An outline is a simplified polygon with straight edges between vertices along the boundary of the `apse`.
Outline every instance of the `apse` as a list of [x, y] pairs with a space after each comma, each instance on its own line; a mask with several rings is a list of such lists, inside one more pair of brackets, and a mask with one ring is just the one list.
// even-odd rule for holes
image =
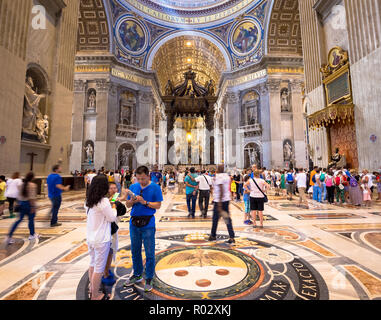
[[199, 36], [179, 36], [168, 41], [160, 47], [155, 56], [153, 62], [152, 69], [156, 71], [159, 81], [162, 93], [164, 93], [164, 88], [169, 79], [176, 86], [180, 84], [184, 81], [183, 75], [190, 67], [197, 75], [196, 81], [202, 85], [211, 80], [218, 86], [222, 73], [227, 70], [227, 65], [224, 56], [218, 47], [210, 41]]

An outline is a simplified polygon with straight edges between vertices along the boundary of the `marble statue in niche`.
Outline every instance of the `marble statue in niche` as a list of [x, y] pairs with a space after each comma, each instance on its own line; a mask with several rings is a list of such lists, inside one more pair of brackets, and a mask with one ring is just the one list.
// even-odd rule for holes
[[247, 148], [247, 150], [249, 158], [250, 166], [254, 165], [261, 166], [260, 150], [258, 145], [251, 143]]
[[39, 140], [45, 144], [47, 144], [49, 129], [49, 119], [47, 115], [46, 114], [43, 118], [39, 118], [37, 121], [37, 133]]
[[120, 162], [119, 160], [120, 166], [121, 167], [128, 167], [129, 165], [130, 156], [133, 152], [133, 150], [127, 148], [123, 148], [119, 156], [120, 158]]
[[92, 143], [88, 143], [84, 148], [85, 152], [86, 152], [86, 156], [87, 160], [86, 161], [91, 164], [93, 161], [94, 154], [94, 150], [91, 144]]
[[93, 111], [96, 109], [96, 95], [94, 90], [91, 90], [91, 92], [88, 98], [88, 110]]
[[286, 140], [284, 144], [283, 151], [284, 156], [284, 160], [285, 162], [290, 161], [292, 160], [293, 152], [292, 147], [290, 143], [290, 141]]
[[38, 129], [37, 124], [38, 126], [38, 121], [43, 120], [43, 117], [41, 113], [39, 105], [40, 105], [41, 100], [47, 96], [44, 94], [38, 94], [38, 88], [35, 88], [34, 83], [32, 77], [28, 76], [26, 80], [25, 86], [23, 114], [22, 127], [23, 132], [37, 137], [39, 136], [38, 132], [42, 129]]
[[287, 88], [283, 88], [281, 92], [281, 112], [290, 112], [291, 110], [291, 108], [289, 100], [289, 90]]

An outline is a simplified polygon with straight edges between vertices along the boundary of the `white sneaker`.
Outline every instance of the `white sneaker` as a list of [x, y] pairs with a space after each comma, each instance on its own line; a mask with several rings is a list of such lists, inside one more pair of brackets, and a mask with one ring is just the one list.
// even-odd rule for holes
[[15, 242], [15, 240], [11, 238], [7, 237], [6, 240], [6, 244], [9, 245], [16, 243]]
[[30, 241], [39, 239], [39, 235], [37, 234], [32, 235], [34, 236], [29, 236], [29, 238], [28, 238]]

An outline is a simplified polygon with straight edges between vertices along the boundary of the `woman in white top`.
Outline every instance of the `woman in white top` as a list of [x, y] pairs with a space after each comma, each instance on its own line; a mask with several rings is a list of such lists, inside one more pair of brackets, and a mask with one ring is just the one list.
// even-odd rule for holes
[[268, 185], [265, 180], [260, 178], [260, 172], [257, 170], [255, 170], [253, 176], [254, 174], [254, 179], [250, 179], [250, 207], [252, 218], [253, 224], [253, 228], [257, 228], [256, 222], [257, 218], [257, 213], [260, 218], [260, 228], [263, 229], [263, 213], [264, 209], [265, 197], [263, 193], [266, 191]]
[[109, 190], [109, 186], [107, 177], [103, 175], [94, 177], [88, 191], [88, 196], [85, 207], [87, 212], [87, 242], [89, 250], [90, 260], [89, 274], [90, 286], [90, 295], [92, 300], [108, 300], [108, 296], [100, 294], [99, 290], [102, 276], [104, 272], [110, 250], [112, 238], [111, 235], [111, 223], [117, 221], [117, 213], [115, 209], [112, 209], [110, 202], [107, 196]]
[[14, 212], [14, 205], [20, 193], [19, 189], [23, 182], [20, 178], [20, 176], [19, 172], [17, 172], [13, 174], [12, 179], [8, 179], [6, 183], [6, 188], [5, 197], [6, 197], [9, 204], [9, 208], [10, 218], [14, 218], [15, 217]]

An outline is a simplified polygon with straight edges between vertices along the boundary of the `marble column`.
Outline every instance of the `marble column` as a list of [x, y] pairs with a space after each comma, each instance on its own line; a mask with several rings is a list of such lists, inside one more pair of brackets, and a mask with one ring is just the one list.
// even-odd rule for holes
[[82, 80], [74, 80], [74, 91], [72, 117], [72, 135], [71, 139], [72, 143], [70, 159], [70, 171], [74, 171], [76, 170], [81, 171], [82, 167], [83, 141], [84, 119], [84, 112], [86, 100], [86, 94], [87, 88], [86, 81]]
[[[349, 54], [353, 95], [353, 100], [355, 107], [355, 120], [359, 165], [360, 169], [378, 170], [381, 166], [379, 154], [376, 150], [381, 150], [381, 128], [380, 124], [381, 112], [380, 104], [381, 98], [381, 74], [379, 71], [381, 68], [381, 0], [344, 0], [346, 10], [347, 24], [349, 39]], [[370, 139], [375, 136], [378, 139]]]
[[97, 107], [96, 137], [94, 155], [94, 163], [95, 169], [99, 169], [102, 167], [106, 167], [107, 140], [107, 135], [108, 121], [107, 123], [108, 105], [109, 91], [111, 84], [109, 81], [103, 79], [103, 80], [96, 80], [97, 94], [97, 99], [96, 103]]
[[118, 86], [111, 83], [109, 87], [108, 94], [107, 117], [107, 135], [106, 142], [107, 140], [106, 147], [106, 163], [105, 167], [111, 170], [117, 170], [117, 154], [116, 129], [117, 125], [119, 121], [119, 115]]
[[280, 92], [281, 80], [277, 79], [269, 79], [266, 86], [262, 86], [261, 93], [261, 119], [263, 130], [262, 136], [263, 144], [263, 166], [267, 168], [275, 168], [284, 166], [283, 157], [283, 149], [281, 125], [282, 125], [281, 114]]
[[154, 101], [152, 93], [149, 91], [139, 91], [138, 101], [137, 118], [137, 126], [139, 130], [137, 138], [137, 157], [138, 165], [146, 165], [150, 166], [154, 163], [155, 155], [155, 133], [153, 130], [153, 118], [152, 116], [154, 112]]
[[225, 139], [224, 143], [226, 152], [225, 153], [225, 166], [229, 168], [233, 168], [237, 166], [238, 157], [241, 157], [241, 155], [237, 153], [237, 143], [240, 141], [237, 141], [237, 131], [239, 127], [240, 116], [239, 109], [240, 111], [239, 102], [239, 93], [230, 91], [226, 93], [225, 98], [225, 118], [230, 120], [226, 124]]
[[295, 80], [291, 82], [291, 86], [292, 94], [291, 93], [292, 101], [293, 122], [294, 144], [294, 155], [295, 163], [296, 167], [300, 167], [307, 168], [308, 164], [306, 147], [305, 138], [305, 122], [303, 114], [303, 104], [302, 95], [303, 81], [299, 80]]

